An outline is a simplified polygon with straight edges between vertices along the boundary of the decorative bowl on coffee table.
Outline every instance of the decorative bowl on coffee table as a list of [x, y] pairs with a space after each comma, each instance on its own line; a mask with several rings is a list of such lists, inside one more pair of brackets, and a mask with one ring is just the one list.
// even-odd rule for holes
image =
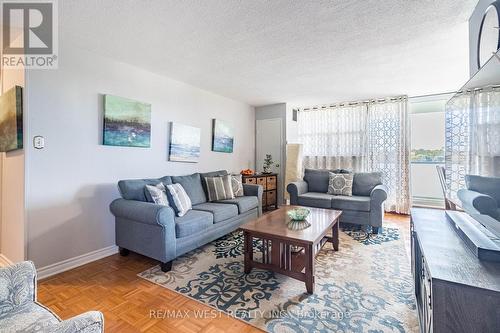
[[307, 216], [310, 214], [310, 210], [305, 208], [294, 208], [296, 209], [288, 210], [287, 213], [288, 217], [289, 216], [292, 221], [302, 221], [306, 220]]
[[302, 230], [307, 228], [311, 226], [311, 224], [306, 220], [291, 220], [287, 223], [287, 227], [291, 230]]

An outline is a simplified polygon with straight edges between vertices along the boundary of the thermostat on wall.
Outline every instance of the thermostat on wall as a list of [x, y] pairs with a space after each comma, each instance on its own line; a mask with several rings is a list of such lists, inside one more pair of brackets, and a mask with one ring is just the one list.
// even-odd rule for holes
[[43, 136], [35, 136], [33, 139], [33, 145], [35, 149], [43, 149], [45, 145], [45, 141]]

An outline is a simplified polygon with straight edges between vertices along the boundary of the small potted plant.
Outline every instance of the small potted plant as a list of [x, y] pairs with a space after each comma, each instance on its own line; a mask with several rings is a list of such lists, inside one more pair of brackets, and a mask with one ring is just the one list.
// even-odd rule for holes
[[263, 172], [264, 174], [268, 174], [271, 173], [271, 169], [273, 166], [277, 167], [281, 166], [279, 164], [274, 162], [271, 154], [266, 154], [266, 158], [264, 159], [263, 168]]

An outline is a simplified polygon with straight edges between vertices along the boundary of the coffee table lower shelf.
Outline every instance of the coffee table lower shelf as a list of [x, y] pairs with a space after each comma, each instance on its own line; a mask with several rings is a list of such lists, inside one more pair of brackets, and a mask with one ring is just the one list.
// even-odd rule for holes
[[[268, 270], [285, 275], [298, 280], [305, 282], [307, 293], [311, 294], [314, 293], [314, 282], [315, 262], [314, 258], [321, 248], [327, 241], [331, 242], [335, 251], [338, 251], [339, 243], [339, 235], [338, 222], [332, 228], [332, 236], [324, 236], [321, 240], [316, 243], [306, 242], [298, 240], [293, 240], [275, 237], [271, 235], [263, 233], [244, 231], [244, 270], [246, 274], [250, 273], [253, 268]], [[254, 253], [253, 240], [254, 238], [262, 240], [261, 256], [262, 255], [261, 261], [254, 261]], [[299, 252], [292, 251], [292, 247], [299, 247], [302, 248]]]

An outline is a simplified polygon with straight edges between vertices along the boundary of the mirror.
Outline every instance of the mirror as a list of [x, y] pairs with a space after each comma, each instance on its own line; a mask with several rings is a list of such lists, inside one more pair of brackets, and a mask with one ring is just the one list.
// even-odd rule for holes
[[480, 30], [478, 45], [478, 64], [480, 68], [491, 58], [492, 54], [496, 52], [500, 47], [500, 4], [498, 1], [488, 7], [483, 17]]

